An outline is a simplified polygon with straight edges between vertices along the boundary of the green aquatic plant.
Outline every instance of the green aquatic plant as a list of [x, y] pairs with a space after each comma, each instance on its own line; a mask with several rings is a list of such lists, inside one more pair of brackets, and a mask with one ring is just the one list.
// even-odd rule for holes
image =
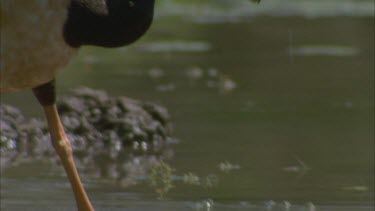
[[183, 181], [185, 184], [192, 185], [198, 185], [196, 186], [200, 185], [200, 180], [199, 176], [198, 176], [195, 174], [191, 172], [188, 173], [183, 175]]
[[174, 170], [169, 165], [162, 161], [160, 163], [154, 166], [150, 169], [149, 178], [149, 182], [151, 187], [154, 188], [155, 192], [158, 194], [160, 199], [163, 199], [166, 194], [174, 187], [172, 177]]
[[219, 182], [219, 180], [218, 176], [214, 174], [211, 174], [209, 175], [204, 178], [202, 182], [202, 186], [206, 189], [210, 189], [216, 186]]
[[228, 173], [233, 170], [237, 170], [241, 168], [240, 165], [236, 164], [229, 163], [228, 161], [224, 161], [226, 162], [221, 162], [218, 166], [219, 170], [225, 173]]
[[[206, 176], [199, 176], [196, 174], [191, 172], [185, 173], [181, 175], [174, 175], [173, 173], [175, 170], [168, 164], [162, 161], [155, 165], [150, 169], [147, 181], [150, 187], [154, 189], [157, 194], [158, 194], [160, 199], [163, 199], [168, 192], [175, 187], [174, 183], [179, 182], [191, 186], [197, 186], [202, 188], [207, 191], [217, 186], [219, 182], [219, 176], [215, 174], [211, 173]], [[229, 173], [231, 170], [240, 168], [240, 165], [232, 164], [227, 161], [218, 164], [219, 170], [225, 173]]]

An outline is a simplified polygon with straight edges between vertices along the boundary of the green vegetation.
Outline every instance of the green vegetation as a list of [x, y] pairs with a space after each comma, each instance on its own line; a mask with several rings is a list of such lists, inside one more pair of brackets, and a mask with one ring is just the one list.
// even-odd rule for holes
[[[169, 165], [162, 161], [151, 168], [149, 172], [148, 179], [150, 187], [154, 189], [157, 194], [158, 194], [160, 199], [164, 199], [166, 194], [175, 187], [175, 182], [180, 181], [184, 184], [192, 186], [198, 186], [203, 188], [207, 190], [211, 189], [217, 186], [219, 182], [219, 177], [215, 174], [212, 173], [204, 177], [200, 177], [194, 173], [190, 172], [186, 173], [181, 176], [173, 175], [174, 169]], [[226, 161], [219, 164], [218, 167], [220, 171], [227, 174], [232, 170], [240, 168], [238, 165], [231, 164]], [[225, 168], [225, 170], [222, 169], [222, 166], [231, 166], [234, 168]]]
[[172, 183], [172, 174], [174, 170], [167, 164], [163, 162], [160, 162], [160, 163], [154, 166], [150, 169], [149, 178], [149, 182], [151, 187], [154, 188], [155, 192], [158, 194], [160, 199], [163, 199], [164, 197], [174, 186]]

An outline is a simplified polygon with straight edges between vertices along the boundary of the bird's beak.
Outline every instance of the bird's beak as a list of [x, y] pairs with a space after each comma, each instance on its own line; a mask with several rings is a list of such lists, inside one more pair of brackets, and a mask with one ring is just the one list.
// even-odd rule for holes
[[259, 4], [261, 0], [250, 0], [251, 2], [256, 3], [258, 4], [258, 2]]

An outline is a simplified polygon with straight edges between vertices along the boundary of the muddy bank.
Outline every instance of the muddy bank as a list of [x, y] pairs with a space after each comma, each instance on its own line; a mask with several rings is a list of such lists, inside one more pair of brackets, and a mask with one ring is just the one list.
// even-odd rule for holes
[[[86, 88], [75, 89], [69, 96], [62, 97], [58, 101], [58, 108], [63, 124], [72, 143], [77, 166], [81, 171], [90, 176], [123, 179], [141, 176], [145, 175], [149, 167], [163, 159], [170, 158], [173, 154], [171, 146], [178, 142], [172, 136], [172, 128], [168, 111], [162, 106], [147, 102], [142, 102], [124, 97], [111, 97], [105, 92]], [[47, 160], [53, 163], [59, 163], [51, 144], [47, 126], [44, 119], [26, 118], [18, 109], [8, 105], [1, 105], [0, 109], [1, 161], [1, 168], [3, 173], [9, 168], [25, 161], [30, 162], [38, 160]]]

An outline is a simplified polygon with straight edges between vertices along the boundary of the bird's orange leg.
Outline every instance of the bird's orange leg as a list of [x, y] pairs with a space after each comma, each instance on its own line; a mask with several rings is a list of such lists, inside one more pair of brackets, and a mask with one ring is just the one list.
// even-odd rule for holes
[[93, 211], [94, 209], [91, 204], [82, 184], [77, 170], [74, 162], [72, 149], [70, 141], [67, 137], [58, 114], [55, 103], [55, 96], [54, 81], [44, 84], [33, 89], [34, 93], [43, 107], [46, 118], [47, 119], [53, 145], [56, 151], [59, 156], [61, 161], [72, 187], [75, 197], [77, 205], [79, 211]]

